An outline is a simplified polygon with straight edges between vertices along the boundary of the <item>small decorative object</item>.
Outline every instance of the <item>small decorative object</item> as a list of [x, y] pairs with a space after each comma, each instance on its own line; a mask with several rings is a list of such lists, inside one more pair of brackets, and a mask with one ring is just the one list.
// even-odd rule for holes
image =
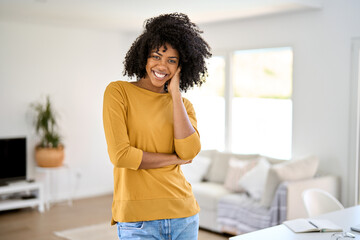
[[61, 138], [57, 131], [57, 123], [55, 113], [53, 109], [48, 95], [45, 104], [39, 103], [35, 103], [31, 105], [36, 113], [35, 122], [36, 132], [40, 138], [40, 143], [36, 146], [35, 151], [35, 158], [38, 166], [43, 167], [58, 167], [63, 164], [64, 156], [64, 147], [61, 143]]

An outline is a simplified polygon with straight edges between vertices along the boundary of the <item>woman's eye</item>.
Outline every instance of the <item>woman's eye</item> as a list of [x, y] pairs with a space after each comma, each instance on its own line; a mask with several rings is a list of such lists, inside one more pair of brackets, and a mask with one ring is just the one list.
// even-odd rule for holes
[[174, 60], [169, 60], [169, 63], [176, 63], [176, 61]]
[[160, 57], [155, 55], [153, 55], [152, 58], [158, 60], [160, 59]]

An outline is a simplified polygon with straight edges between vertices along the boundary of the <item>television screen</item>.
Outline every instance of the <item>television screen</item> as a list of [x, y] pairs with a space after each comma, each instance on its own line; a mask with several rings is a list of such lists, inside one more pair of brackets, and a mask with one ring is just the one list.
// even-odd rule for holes
[[4, 139], [0, 139], [0, 184], [5, 184], [12, 181], [19, 180], [26, 180], [26, 138], [8, 138]]

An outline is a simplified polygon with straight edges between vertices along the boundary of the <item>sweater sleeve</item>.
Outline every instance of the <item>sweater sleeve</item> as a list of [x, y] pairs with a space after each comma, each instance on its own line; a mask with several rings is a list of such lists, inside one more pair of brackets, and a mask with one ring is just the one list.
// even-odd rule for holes
[[139, 168], [142, 158], [143, 153], [141, 149], [138, 149], [130, 145], [127, 128], [126, 111], [126, 104], [124, 100], [124, 93], [118, 84], [114, 82], [109, 84], [105, 91], [104, 95], [103, 108], [103, 122], [106, 141], [107, 143], [108, 153], [111, 161], [115, 167], [123, 168], [127, 168], [135, 170]]
[[193, 106], [190, 102], [190, 101], [184, 98], [183, 99], [184, 105], [186, 109], [190, 121], [195, 130], [195, 132], [189, 136], [183, 139], [176, 139], [174, 140], [175, 150], [176, 154], [178, 155], [180, 159], [186, 160], [190, 160], [194, 158], [200, 152], [201, 148], [200, 137], [199, 133], [197, 129], [197, 124], [196, 115]]

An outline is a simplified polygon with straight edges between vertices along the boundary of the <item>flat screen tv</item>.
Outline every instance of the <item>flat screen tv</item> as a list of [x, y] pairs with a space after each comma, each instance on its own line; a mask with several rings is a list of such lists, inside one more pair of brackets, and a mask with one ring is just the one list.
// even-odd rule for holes
[[17, 138], [0, 138], [0, 185], [5, 185], [9, 183], [9, 182], [21, 180], [26, 180], [27, 157], [26, 156], [26, 137], [19, 137]]

